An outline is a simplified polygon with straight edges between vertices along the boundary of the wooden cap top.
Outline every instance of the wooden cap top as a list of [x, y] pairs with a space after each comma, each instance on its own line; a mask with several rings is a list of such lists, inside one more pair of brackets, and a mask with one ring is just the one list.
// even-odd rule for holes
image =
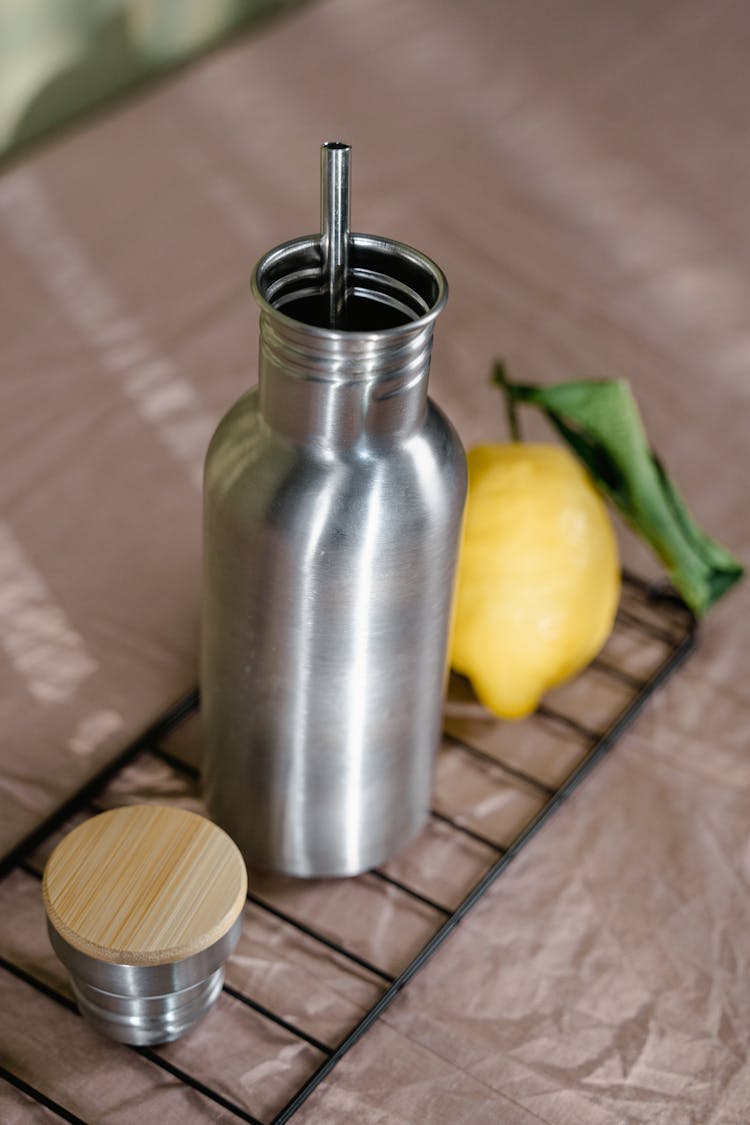
[[246, 869], [240, 852], [228, 835], [206, 818], [182, 809], [153, 804], [120, 807], [93, 817], [71, 831], [53, 851], [43, 875], [43, 896], [48, 918], [63, 940], [87, 955], [112, 963], [152, 965], [176, 961], [207, 949], [230, 929], [243, 908], [247, 887]]

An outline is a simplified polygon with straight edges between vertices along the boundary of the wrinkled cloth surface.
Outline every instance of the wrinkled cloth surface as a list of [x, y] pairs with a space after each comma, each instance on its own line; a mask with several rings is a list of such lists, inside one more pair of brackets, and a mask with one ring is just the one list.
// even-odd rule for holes
[[[504, 436], [503, 407], [487, 377], [497, 355], [523, 380], [626, 374], [632, 381], [652, 438], [701, 522], [741, 556], [750, 557], [748, 493], [750, 214], [747, 83], [750, 19], [741, 2], [509, 3], [490, 0], [321, 0], [234, 43], [164, 84], [26, 156], [0, 174], [2, 376], [0, 380], [0, 846], [7, 851], [197, 681], [201, 462], [213, 425], [256, 376], [257, 316], [246, 285], [253, 261], [278, 241], [316, 229], [318, 143], [338, 136], [354, 145], [353, 227], [414, 243], [442, 264], [452, 291], [437, 329], [430, 388], [468, 444]], [[705, 622], [698, 651], [654, 699], [622, 742], [521, 854], [431, 961], [298, 1113], [299, 1122], [742, 1125], [750, 1118], [750, 755], [750, 648], [746, 639], [750, 589], [745, 583]], [[73, 1012], [7, 972], [0, 973], [0, 1061], [85, 1121], [232, 1121], [232, 1115], [140, 1056], [99, 1039]], [[383, 981], [251, 907], [227, 980], [325, 1042], [334, 1044], [377, 997]], [[316, 1049], [223, 995], [216, 1012], [164, 1056], [266, 1119], [322, 1059]], [[363, 958], [396, 973], [436, 926], [428, 908], [402, 902], [396, 888], [367, 877], [352, 884], [257, 884], [258, 892], [311, 923], [345, 935]], [[0, 954], [70, 996], [66, 977], [47, 944], [37, 878], [17, 870], [0, 887]], [[502, 841], [534, 813], [539, 795], [520, 784], [499, 790], [448, 746], [438, 769], [438, 800], [470, 805], [473, 824]], [[468, 703], [451, 701], [447, 728], [504, 745], [506, 758], [547, 784], [557, 784], [581, 750], [574, 738], [525, 724], [484, 729]], [[478, 841], [450, 850], [436, 827], [391, 870], [452, 907], [488, 860]], [[164, 799], [199, 807], [198, 793], [163, 763], [140, 758], [111, 784], [103, 800]], [[553, 694], [598, 727], [615, 705], [616, 687], [586, 678]], [[0, 1120], [47, 1120], [46, 1112], [13, 1087], [0, 1084]], [[619, 655], [635, 675], [650, 670], [655, 655], [623, 639]], [[198, 733], [193, 720], [175, 736], [174, 753], [198, 760]], [[623, 533], [624, 559], [649, 576], [659, 567]]]

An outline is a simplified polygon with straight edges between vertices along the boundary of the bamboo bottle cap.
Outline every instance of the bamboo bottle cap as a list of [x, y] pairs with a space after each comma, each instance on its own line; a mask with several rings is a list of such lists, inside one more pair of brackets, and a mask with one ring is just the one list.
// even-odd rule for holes
[[96, 960], [113, 964], [149, 966], [169, 964], [208, 950], [231, 929], [243, 909], [247, 887], [245, 866], [237, 846], [220, 828], [201, 816], [183, 809], [154, 805], [121, 806], [89, 819], [66, 836], [53, 852], [43, 876], [43, 897], [50, 924], [70, 947]]

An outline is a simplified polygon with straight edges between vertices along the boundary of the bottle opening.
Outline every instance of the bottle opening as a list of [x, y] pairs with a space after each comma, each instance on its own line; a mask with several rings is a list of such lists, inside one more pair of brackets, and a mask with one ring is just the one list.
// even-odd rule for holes
[[[416, 318], [401, 309], [368, 296], [354, 296], [348, 293], [344, 312], [337, 327], [338, 331], [367, 332], [380, 331], [400, 327]], [[276, 306], [288, 316], [310, 326], [323, 329], [328, 328], [329, 306], [327, 295], [321, 294], [293, 298]]]
[[[403, 244], [369, 235], [350, 234], [347, 294], [342, 318], [335, 331], [366, 333], [394, 330], [426, 318], [434, 319], [443, 307], [447, 296], [447, 284], [441, 270], [425, 255]], [[261, 305], [266, 305], [299, 323], [323, 331], [330, 330], [330, 306], [319, 237], [311, 237], [294, 240], [273, 249], [260, 260], [253, 277], [253, 290]]]

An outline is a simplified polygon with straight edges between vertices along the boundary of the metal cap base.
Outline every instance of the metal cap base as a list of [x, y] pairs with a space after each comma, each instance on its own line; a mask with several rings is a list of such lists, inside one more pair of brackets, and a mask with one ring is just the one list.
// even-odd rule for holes
[[208, 1011], [220, 994], [224, 980], [223, 965], [207, 978], [190, 987], [171, 993], [162, 995], [135, 997], [109, 993], [72, 976], [73, 990], [82, 1016], [101, 1033], [120, 1042], [135, 1045], [153, 1045], [169, 1042], [181, 1036]]

